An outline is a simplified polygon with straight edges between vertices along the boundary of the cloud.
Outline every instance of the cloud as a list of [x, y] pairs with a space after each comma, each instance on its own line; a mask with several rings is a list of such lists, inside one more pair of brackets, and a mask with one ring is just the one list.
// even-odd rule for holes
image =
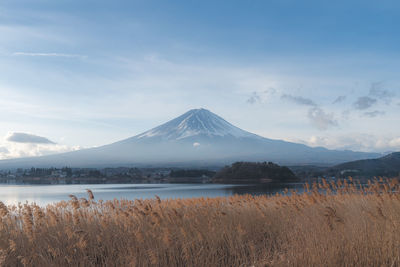
[[315, 108], [311, 108], [308, 112], [308, 117], [311, 122], [311, 124], [315, 127], [320, 130], [326, 130], [331, 127], [335, 127], [338, 126], [338, 122], [335, 120], [334, 115], [333, 113], [326, 113], [325, 111], [318, 107], [313, 107]]
[[376, 99], [366, 96], [362, 97], [359, 97], [355, 103], [353, 104], [356, 109], [360, 110], [364, 110], [369, 108], [374, 105], [377, 101]]
[[55, 53], [41, 53], [23, 52], [15, 52], [11, 55], [16, 56], [21, 56], [40, 57], [55, 57], [74, 58], [78, 58], [83, 59], [88, 57], [85, 55], [73, 54]]
[[41, 156], [60, 153], [78, 150], [81, 148], [79, 147], [68, 147], [70, 146], [55, 144], [57, 145], [42, 144], [20, 143], [13, 143], [4, 144], [3, 149], [0, 149], [0, 159], [9, 159], [13, 158], [32, 157]]
[[281, 97], [281, 99], [290, 101], [300, 105], [311, 106], [316, 107], [317, 105], [313, 100], [306, 98], [300, 97], [302, 96], [294, 96], [287, 94], [283, 94]]
[[[373, 82], [371, 84], [369, 92], [367, 96], [363, 96], [358, 98], [353, 104], [354, 108], [358, 110], [366, 110], [370, 108], [376, 104], [381, 101], [384, 101], [388, 106], [395, 95], [393, 92], [383, 89], [383, 82]], [[364, 112], [361, 116], [372, 118], [383, 115], [386, 113], [384, 111], [380, 111], [376, 110], [374, 111], [368, 112]]]
[[394, 138], [389, 141], [389, 142], [390, 147], [392, 147], [396, 148], [396, 151], [399, 151], [400, 149], [400, 137], [396, 138]]
[[307, 116], [312, 126], [320, 130], [326, 130], [332, 127], [338, 126], [338, 123], [333, 113], [327, 113], [312, 100], [310, 99], [299, 96], [295, 96], [288, 94], [282, 94], [281, 99], [290, 101], [295, 103], [299, 105], [310, 106]]
[[348, 120], [349, 119], [351, 114], [351, 110], [348, 109], [341, 112], [341, 118], [345, 120]]
[[337, 104], [342, 102], [346, 100], [347, 97], [345, 96], [339, 96], [331, 103], [333, 104]]
[[248, 98], [246, 102], [250, 104], [254, 104], [260, 102], [261, 102], [261, 98], [259, 94], [257, 92], [253, 92], [251, 96]]
[[40, 156], [53, 154], [67, 152], [82, 149], [78, 146], [69, 146], [55, 143], [51, 141], [47, 138], [25, 133], [8, 133], [0, 142], [0, 160], [3, 159]]
[[307, 141], [295, 140], [307, 145], [315, 147], [320, 146], [325, 147], [329, 149], [348, 150], [370, 152], [379, 152], [400, 151], [400, 137], [377, 136], [373, 135], [356, 133], [351, 133], [353, 134], [349, 134], [338, 136], [311, 136]]
[[41, 144], [56, 144], [47, 138], [31, 134], [23, 133], [9, 133], [7, 137], [6, 138], [7, 141], [11, 142], [22, 143]]
[[363, 115], [367, 117], [373, 118], [378, 116], [382, 116], [386, 114], [385, 113], [384, 111], [380, 111], [376, 110], [377, 111], [368, 112], [364, 112]]
[[390, 103], [391, 99], [395, 96], [395, 93], [392, 92], [384, 89], [382, 88], [383, 86], [383, 82], [375, 82], [371, 84], [371, 87], [369, 93], [370, 96], [383, 100], [387, 103]]
[[246, 100], [247, 103], [252, 104], [260, 103], [264, 102], [269, 99], [275, 95], [276, 95], [276, 89], [272, 88], [269, 88], [265, 90], [260, 92], [261, 91], [254, 91], [250, 97]]

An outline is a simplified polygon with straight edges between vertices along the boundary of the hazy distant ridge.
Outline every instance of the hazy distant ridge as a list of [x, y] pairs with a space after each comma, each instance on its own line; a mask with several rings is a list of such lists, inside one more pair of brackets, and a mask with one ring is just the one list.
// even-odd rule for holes
[[353, 175], [368, 176], [368, 177], [375, 176], [382, 176], [391, 177], [400, 175], [400, 152], [396, 152], [377, 159], [370, 159], [348, 162], [332, 167], [331, 170], [340, 171], [350, 173]]

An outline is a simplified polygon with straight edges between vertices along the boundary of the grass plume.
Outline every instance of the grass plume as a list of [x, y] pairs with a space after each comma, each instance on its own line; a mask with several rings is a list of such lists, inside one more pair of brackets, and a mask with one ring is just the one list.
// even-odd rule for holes
[[400, 266], [400, 200], [398, 180], [373, 180], [365, 186], [351, 179], [343, 181], [305, 185], [305, 192], [300, 194], [293, 190], [272, 196], [253, 196], [249, 195], [211, 198], [175, 199], [162, 200], [158, 197], [146, 200], [131, 200], [95, 201], [92, 191], [88, 190], [88, 199], [79, 199], [71, 195], [71, 200], [43, 207], [32, 204], [7, 206], [0, 202], [0, 266]]

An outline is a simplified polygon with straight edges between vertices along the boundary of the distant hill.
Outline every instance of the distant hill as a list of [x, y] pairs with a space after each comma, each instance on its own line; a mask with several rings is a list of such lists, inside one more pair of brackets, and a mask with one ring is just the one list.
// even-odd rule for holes
[[213, 180], [214, 182], [233, 183], [250, 183], [254, 182], [258, 183], [281, 182], [289, 182], [298, 181], [298, 179], [290, 169], [286, 167], [282, 167], [276, 164], [269, 162], [257, 163], [259, 162], [235, 162], [231, 166], [227, 166], [222, 169], [214, 176]]
[[377, 159], [373, 159], [359, 160], [345, 163], [337, 165], [329, 169], [329, 172], [335, 172], [339, 173], [343, 176], [359, 176], [370, 177], [377, 176], [388, 177], [392, 177], [399, 176], [400, 172], [400, 152], [395, 152], [383, 157]]

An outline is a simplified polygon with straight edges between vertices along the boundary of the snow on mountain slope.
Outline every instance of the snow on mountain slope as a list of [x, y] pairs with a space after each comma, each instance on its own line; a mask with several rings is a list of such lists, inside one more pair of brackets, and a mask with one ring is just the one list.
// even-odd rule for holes
[[259, 137], [256, 135], [248, 132], [234, 126], [215, 114], [205, 109], [193, 109], [178, 117], [168, 122], [134, 137], [134, 138], [138, 139], [158, 137], [164, 140], [177, 140], [200, 135], [210, 136], [218, 136], [222, 137], [226, 136], [237, 137]]

